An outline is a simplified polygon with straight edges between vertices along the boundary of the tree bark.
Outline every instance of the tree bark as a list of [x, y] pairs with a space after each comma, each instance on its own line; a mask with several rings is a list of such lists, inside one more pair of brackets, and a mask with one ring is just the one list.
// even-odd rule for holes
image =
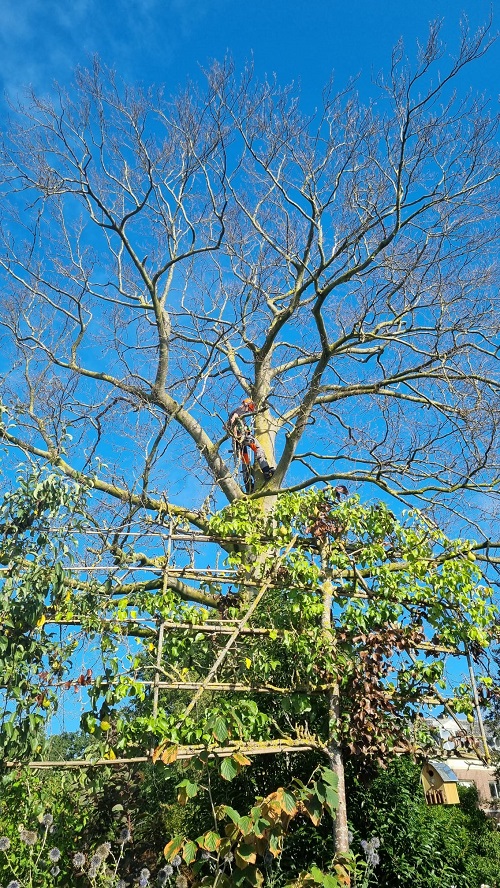
[[[334, 827], [334, 834], [335, 850], [338, 855], [349, 851], [347, 812], [347, 803], [345, 789], [344, 765], [342, 751], [338, 736], [340, 721], [340, 694], [338, 682], [335, 682], [329, 694], [328, 708], [329, 712], [329, 723], [327, 747], [327, 752], [331, 768], [338, 778], [338, 807]], [[325, 643], [330, 649], [331, 653], [334, 654], [336, 646], [335, 636], [332, 627], [332, 589], [330, 581], [326, 581], [322, 586], [323, 600], [322, 627], [324, 631]]]

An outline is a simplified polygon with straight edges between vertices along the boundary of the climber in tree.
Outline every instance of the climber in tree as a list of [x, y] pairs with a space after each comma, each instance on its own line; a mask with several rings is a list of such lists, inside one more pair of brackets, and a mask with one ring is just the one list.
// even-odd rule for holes
[[228, 422], [228, 430], [232, 438], [234, 455], [237, 462], [241, 462], [245, 493], [251, 493], [254, 488], [254, 479], [251, 466], [250, 450], [252, 451], [266, 481], [270, 480], [276, 470], [269, 465], [262, 447], [245, 421], [244, 417], [253, 414], [256, 410], [256, 404], [248, 398], [243, 400], [242, 404], [231, 413]]

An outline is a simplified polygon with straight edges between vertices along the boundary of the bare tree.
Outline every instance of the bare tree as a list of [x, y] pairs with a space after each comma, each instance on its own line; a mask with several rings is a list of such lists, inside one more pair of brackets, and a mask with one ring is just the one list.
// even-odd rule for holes
[[5, 365], [2, 387], [3, 444], [55, 463], [70, 476], [87, 475], [103, 497], [101, 508], [125, 522], [142, 510], [167, 510], [203, 528], [203, 503], [219, 490], [229, 502], [244, 495], [224, 425], [229, 411], [245, 395], [257, 402], [256, 433], [276, 471], [271, 483], [257, 485], [255, 497], [334, 478], [412, 502], [442, 506], [471, 518], [481, 491], [493, 496], [498, 485], [498, 317], [494, 257], [498, 227], [496, 123], [484, 98], [455, 91], [463, 69], [483, 56], [491, 42], [488, 25], [472, 35], [464, 26], [456, 59], [447, 60], [435, 24], [412, 69], [398, 45], [388, 75], [377, 80], [378, 104], [361, 105], [353, 84], [336, 95], [327, 87], [319, 110], [304, 116], [294, 89], [255, 80], [250, 69], [237, 79], [230, 63], [212, 65], [202, 87], [192, 84], [178, 97], [126, 87], [98, 65], [77, 73], [74, 91], [51, 100], [33, 95], [16, 110], [2, 149], [2, 347]]

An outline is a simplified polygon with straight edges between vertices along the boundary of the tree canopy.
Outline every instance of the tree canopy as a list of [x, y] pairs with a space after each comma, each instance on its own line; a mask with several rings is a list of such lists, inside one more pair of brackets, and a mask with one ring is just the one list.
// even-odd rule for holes
[[411, 64], [398, 44], [387, 74], [377, 78], [372, 104], [361, 104], [353, 82], [336, 94], [330, 83], [314, 113], [302, 112], [296, 88], [256, 79], [249, 68], [237, 77], [229, 62], [214, 65], [179, 94], [127, 86], [99, 65], [77, 72], [72, 93], [59, 89], [54, 98], [34, 95], [16, 109], [2, 144], [0, 183], [1, 192], [2, 344], [5, 366], [1, 389], [4, 444], [52, 461], [73, 478], [83, 473], [106, 498], [107, 515], [125, 521], [141, 509], [168, 509], [203, 528], [202, 505], [211, 494], [232, 501], [243, 495], [224, 428], [228, 413], [246, 395], [257, 403], [256, 434], [276, 471], [265, 492], [302, 487], [333, 478], [409, 502], [440, 503], [472, 519], [478, 493], [497, 489], [498, 313], [494, 260], [498, 209], [496, 123], [485, 98], [462, 89], [466, 67], [479, 61], [490, 43], [488, 25], [472, 35], [464, 25], [457, 57], [448, 59], [435, 24]]

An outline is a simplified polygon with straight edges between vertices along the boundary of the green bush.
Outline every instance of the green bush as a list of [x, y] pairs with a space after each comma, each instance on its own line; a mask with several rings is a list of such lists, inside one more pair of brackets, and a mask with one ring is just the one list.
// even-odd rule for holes
[[380, 864], [377, 870], [379, 884], [385, 888], [478, 888], [483, 884], [496, 888], [500, 887], [500, 836], [494, 823], [477, 808], [477, 794], [474, 788], [460, 790], [461, 806], [426, 806], [420, 782], [420, 767], [403, 756], [389, 764], [385, 771], [380, 771], [370, 782], [363, 783], [351, 770], [349, 782], [349, 809], [354, 833], [353, 850], [360, 840], [375, 835], [381, 839]]

